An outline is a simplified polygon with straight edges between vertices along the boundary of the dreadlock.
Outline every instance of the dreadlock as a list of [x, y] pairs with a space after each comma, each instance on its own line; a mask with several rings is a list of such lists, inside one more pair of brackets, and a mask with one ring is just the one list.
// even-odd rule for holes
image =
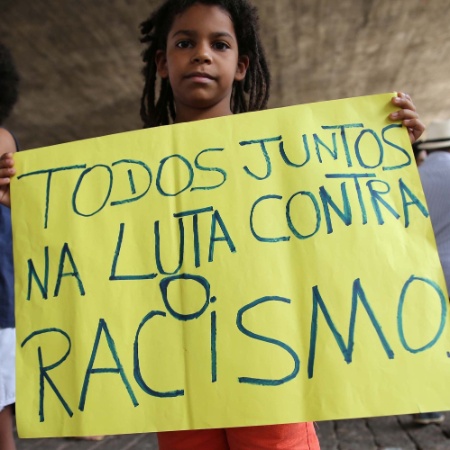
[[15, 67], [10, 51], [4, 45], [0, 43], [0, 125], [3, 124], [4, 120], [8, 117], [18, 97], [18, 92], [19, 76]]
[[244, 80], [240, 82], [234, 82], [231, 98], [231, 109], [233, 113], [263, 110], [267, 105], [270, 87], [270, 76], [267, 63], [259, 35], [257, 9], [246, 0], [166, 0], [149, 18], [141, 24], [142, 43], [147, 44], [147, 48], [143, 53], [144, 67], [142, 71], [145, 81], [141, 102], [141, 116], [145, 128], [168, 124], [175, 119], [175, 110], [173, 94], [168, 78], [160, 80], [159, 96], [156, 98], [157, 74], [155, 59], [158, 50], [165, 50], [169, 31], [176, 16], [197, 3], [217, 6], [228, 12], [233, 23], [237, 38], [240, 55], [246, 55], [249, 59], [249, 66]]

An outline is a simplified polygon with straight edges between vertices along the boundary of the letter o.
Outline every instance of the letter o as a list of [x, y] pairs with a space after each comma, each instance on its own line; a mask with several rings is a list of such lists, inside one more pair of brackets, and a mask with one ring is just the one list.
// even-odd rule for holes
[[[384, 151], [383, 144], [379, 137], [373, 130], [369, 129], [364, 129], [359, 135], [355, 142], [355, 154], [361, 167], [373, 169], [378, 167], [382, 164], [384, 155]], [[373, 136], [378, 146], [379, 150], [379, 158], [378, 162], [374, 165], [369, 165], [364, 162], [360, 152], [359, 146], [363, 136], [368, 133]]]
[[[417, 353], [422, 352], [432, 347], [437, 341], [441, 335], [444, 329], [446, 320], [447, 304], [448, 300], [438, 285], [434, 281], [412, 275], [405, 284], [401, 292], [398, 308], [397, 321], [399, 335], [401, 343], [406, 350], [412, 353]], [[403, 310], [405, 302], [405, 298], [410, 285], [417, 280], [425, 283], [432, 287], [437, 293], [439, 297], [441, 305], [441, 314], [439, 327], [434, 338], [428, 343], [419, 348], [412, 348], [406, 341], [403, 328]]]
[[[168, 312], [175, 318], [182, 321], [186, 321], [194, 319], [199, 318], [207, 308], [210, 302], [210, 285], [208, 281], [203, 277], [189, 274], [180, 274], [164, 278], [160, 283], [160, 290], [162, 297], [164, 303], [166, 307]], [[196, 311], [192, 313], [188, 314], [183, 314], [176, 311], [171, 305], [168, 299], [168, 288], [172, 281], [181, 280], [192, 280], [199, 283], [204, 289], [206, 294], [206, 298], [204, 303], [202, 307]]]
[[[157, 189], [160, 194], [164, 196], [175, 196], [190, 188], [192, 185], [194, 177], [194, 172], [192, 166], [188, 160], [181, 155], [175, 154], [162, 159], [160, 162], [157, 175], [156, 184]], [[188, 173], [188, 180], [186, 185], [175, 192], [171, 193], [164, 191], [161, 185], [161, 179], [163, 172], [165, 164], [172, 158], [176, 158], [180, 160], [186, 166]], [[177, 181], [180, 179], [177, 177]]]
[[[320, 228], [321, 222], [321, 217], [320, 208], [318, 203], [315, 197], [311, 192], [307, 191], [299, 191], [291, 196], [287, 203], [286, 208], [286, 217], [288, 225], [290, 229], [297, 239], [306, 239], [316, 234]], [[292, 221], [291, 204], [295, 197], [300, 195], [309, 197], [314, 207], [316, 215], [316, 226], [313, 232], [309, 234], [305, 235], [301, 234], [294, 225]]]
[[[113, 175], [112, 171], [110, 167], [106, 165], [99, 164], [84, 170], [81, 174], [78, 180], [73, 193], [72, 200], [72, 206], [75, 213], [81, 216], [88, 217], [92, 216], [96, 214], [102, 210], [108, 201], [111, 193], [113, 181]], [[109, 184], [104, 201], [98, 209], [92, 212], [88, 213], [81, 213], [77, 205], [77, 196], [84, 177], [97, 168], [102, 168], [106, 170], [108, 174], [109, 178]]]

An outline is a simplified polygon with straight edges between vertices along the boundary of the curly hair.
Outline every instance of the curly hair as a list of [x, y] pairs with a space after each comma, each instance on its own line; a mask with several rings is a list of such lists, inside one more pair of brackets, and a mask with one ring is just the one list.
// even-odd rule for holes
[[17, 71], [11, 54], [8, 48], [1, 43], [0, 44], [0, 124], [2, 124], [9, 115], [18, 98], [18, 94], [19, 76]]
[[158, 50], [165, 50], [169, 31], [176, 16], [195, 4], [199, 3], [209, 5], [217, 6], [228, 12], [233, 23], [238, 43], [239, 55], [246, 55], [249, 59], [249, 66], [244, 81], [234, 82], [231, 98], [231, 109], [233, 113], [263, 110], [267, 105], [270, 89], [270, 75], [264, 51], [259, 36], [259, 20], [256, 8], [250, 4], [248, 0], [166, 0], [148, 19], [141, 24], [141, 42], [148, 45], [142, 54], [144, 64], [143, 73], [145, 82], [141, 100], [141, 108], [140, 113], [145, 127], [151, 127], [168, 124], [175, 119], [176, 114], [172, 89], [167, 78], [160, 80], [159, 96], [156, 95], [157, 73], [155, 58]]

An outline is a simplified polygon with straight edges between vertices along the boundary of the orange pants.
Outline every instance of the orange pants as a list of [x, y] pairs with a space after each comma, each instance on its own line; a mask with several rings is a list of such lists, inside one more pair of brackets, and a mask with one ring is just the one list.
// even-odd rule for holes
[[159, 450], [320, 450], [318, 439], [312, 422], [278, 425], [235, 428], [162, 432], [158, 433]]

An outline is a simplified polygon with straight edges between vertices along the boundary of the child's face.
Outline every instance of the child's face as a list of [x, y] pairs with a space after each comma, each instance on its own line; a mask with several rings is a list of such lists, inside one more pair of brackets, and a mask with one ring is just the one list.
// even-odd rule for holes
[[166, 51], [159, 51], [156, 58], [159, 76], [169, 79], [174, 95], [177, 122], [195, 120], [200, 114], [203, 118], [214, 117], [231, 114], [230, 104], [233, 82], [243, 80], [248, 66], [248, 58], [244, 56], [239, 56], [237, 40], [233, 24], [228, 14], [217, 6], [206, 5], [198, 3], [192, 6], [182, 13], [176, 16], [168, 35]]

